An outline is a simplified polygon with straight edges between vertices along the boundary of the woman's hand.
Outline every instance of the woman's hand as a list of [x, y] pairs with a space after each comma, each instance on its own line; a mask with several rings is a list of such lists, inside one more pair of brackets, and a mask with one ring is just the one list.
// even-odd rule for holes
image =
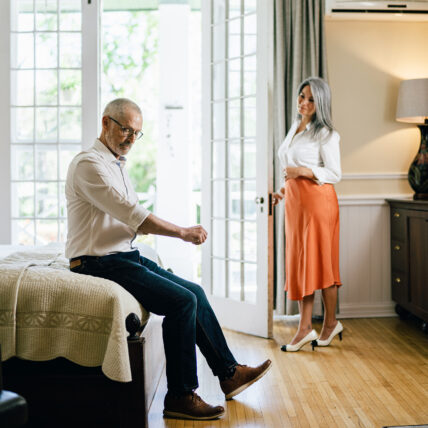
[[312, 179], [314, 178], [314, 174], [310, 168], [302, 167], [289, 167], [285, 168], [284, 173], [285, 180], [290, 179], [294, 179], [299, 177], [303, 177], [307, 178]]
[[286, 167], [284, 171], [284, 175], [286, 180], [289, 179], [294, 179], [302, 175], [301, 172], [301, 167]]
[[272, 205], [275, 206], [284, 198], [284, 188], [281, 188], [279, 192], [274, 192], [272, 195]]

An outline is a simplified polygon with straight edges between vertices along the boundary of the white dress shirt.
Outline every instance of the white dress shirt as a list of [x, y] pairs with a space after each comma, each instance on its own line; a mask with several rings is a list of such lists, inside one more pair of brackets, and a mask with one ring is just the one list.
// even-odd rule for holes
[[68, 220], [68, 233], [65, 252], [66, 257], [71, 258], [85, 255], [100, 256], [118, 252], [124, 252], [133, 250], [132, 243], [135, 238], [137, 229], [150, 213], [138, 203], [138, 199], [125, 168], [126, 158], [117, 159], [103, 143], [97, 139], [91, 148], [76, 155], [69, 167], [65, 190], [67, 202]]
[[329, 183], [333, 184], [339, 182], [341, 178], [341, 169], [339, 144], [340, 138], [339, 134], [334, 130], [329, 136], [326, 128], [321, 130], [320, 138], [316, 140], [310, 135], [309, 131], [313, 123], [309, 123], [303, 131], [296, 134], [300, 121], [295, 121], [291, 127], [286, 137], [278, 150], [278, 154], [282, 168], [291, 167], [305, 167], [311, 169], [315, 177], [315, 181], [319, 184]]

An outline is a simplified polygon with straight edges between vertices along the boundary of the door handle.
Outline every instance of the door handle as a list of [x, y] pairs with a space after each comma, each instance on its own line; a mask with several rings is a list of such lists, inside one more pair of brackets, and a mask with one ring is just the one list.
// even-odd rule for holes
[[264, 198], [262, 197], [256, 197], [255, 199], [255, 203], [258, 204], [263, 204], [264, 202]]

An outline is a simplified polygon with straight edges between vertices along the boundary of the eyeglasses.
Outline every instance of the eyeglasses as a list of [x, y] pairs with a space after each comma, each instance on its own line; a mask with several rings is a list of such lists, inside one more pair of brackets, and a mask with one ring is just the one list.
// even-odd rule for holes
[[130, 136], [134, 136], [136, 140], [140, 139], [143, 135], [143, 132], [141, 131], [136, 131], [131, 128], [127, 128], [123, 126], [123, 125], [113, 118], [109, 116], [107, 117], [112, 120], [114, 122], [119, 126], [120, 126], [123, 136], [130, 137]]

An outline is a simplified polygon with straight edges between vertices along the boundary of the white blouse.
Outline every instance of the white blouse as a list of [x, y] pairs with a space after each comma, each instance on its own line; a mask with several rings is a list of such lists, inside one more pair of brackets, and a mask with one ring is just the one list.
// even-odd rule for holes
[[339, 182], [341, 178], [340, 150], [339, 145], [340, 138], [339, 134], [335, 131], [328, 135], [328, 131], [325, 127], [321, 132], [320, 138], [316, 140], [310, 135], [309, 131], [313, 125], [309, 123], [305, 130], [296, 134], [300, 122], [295, 121], [291, 127], [287, 135], [278, 150], [278, 154], [281, 165], [284, 170], [287, 167], [305, 167], [311, 169], [315, 177], [315, 181], [319, 184], [329, 183], [333, 184]]

